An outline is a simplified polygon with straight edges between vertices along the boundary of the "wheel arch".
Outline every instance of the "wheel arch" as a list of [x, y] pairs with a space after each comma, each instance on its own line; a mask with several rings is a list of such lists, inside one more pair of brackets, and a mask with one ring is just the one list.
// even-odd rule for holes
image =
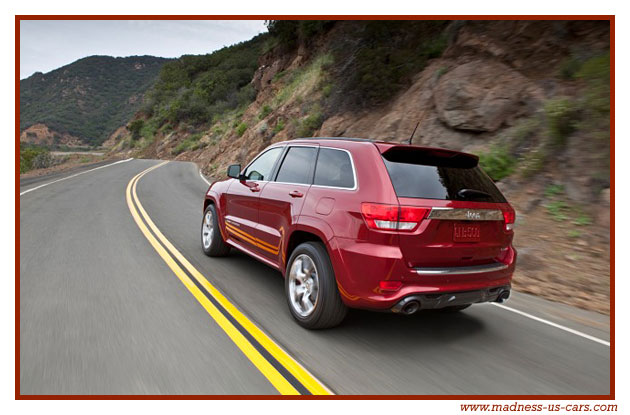
[[285, 274], [289, 259], [296, 247], [305, 242], [319, 242], [323, 244], [330, 258], [331, 255], [330, 248], [327, 242], [332, 236], [332, 232], [328, 235], [319, 228], [303, 224], [299, 224], [289, 235], [286, 242], [284, 250], [284, 258], [286, 258], [282, 268], [283, 277]]

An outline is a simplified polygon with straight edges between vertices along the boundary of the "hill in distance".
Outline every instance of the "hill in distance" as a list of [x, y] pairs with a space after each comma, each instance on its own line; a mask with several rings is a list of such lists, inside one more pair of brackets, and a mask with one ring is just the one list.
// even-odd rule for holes
[[[54, 135], [49, 144], [65, 144], [68, 137], [79, 139], [84, 144], [95, 146], [102, 144], [116, 129], [124, 125], [141, 106], [145, 92], [154, 84], [162, 67], [170, 59], [148, 56], [115, 57], [103, 56], [89, 56], [45, 74], [38, 72], [20, 82], [20, 129], [27, 142], [31, 136], [36, 138], [43, 125]], [[36, 127], [37, 132], [25, 131], [30, 127]]]

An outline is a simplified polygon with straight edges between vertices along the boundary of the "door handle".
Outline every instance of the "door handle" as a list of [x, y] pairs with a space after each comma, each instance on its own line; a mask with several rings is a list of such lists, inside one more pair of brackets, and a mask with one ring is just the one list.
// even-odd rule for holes
[[290, 196], [294, 198], [300, 198], [304, 196], [304, 194], [297, 190], [294, 190], [289, 193]]
[[249, 187], [250, 191], [255, 192], [259, 192], [260, 190], [260, 188], [258, 184], [255, 184]]

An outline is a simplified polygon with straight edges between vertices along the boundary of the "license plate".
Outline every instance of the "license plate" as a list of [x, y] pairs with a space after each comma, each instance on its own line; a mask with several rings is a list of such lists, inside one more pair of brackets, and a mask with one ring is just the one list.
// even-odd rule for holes
[[480, 240], [480, 224], [464, 224], [454, 223], [453, 242], [475, 242]]

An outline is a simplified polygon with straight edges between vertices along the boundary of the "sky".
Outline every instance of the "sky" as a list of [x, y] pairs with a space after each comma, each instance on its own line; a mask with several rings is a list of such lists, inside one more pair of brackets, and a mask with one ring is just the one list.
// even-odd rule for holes
[[118, 57], [137, 55], [149, 55], [163, 57], [178, 57], [185, 54], [204, 54], [238, 42], [247, 40], [258, 34], [267, 31], [263, 21], [145, 21], [139, 20], [95, 21], [22, 21], [20, 25], [20, 79], [26, 78], [36, 72], [48, 72], [87, 56], [96, 55], [106, 55]]

